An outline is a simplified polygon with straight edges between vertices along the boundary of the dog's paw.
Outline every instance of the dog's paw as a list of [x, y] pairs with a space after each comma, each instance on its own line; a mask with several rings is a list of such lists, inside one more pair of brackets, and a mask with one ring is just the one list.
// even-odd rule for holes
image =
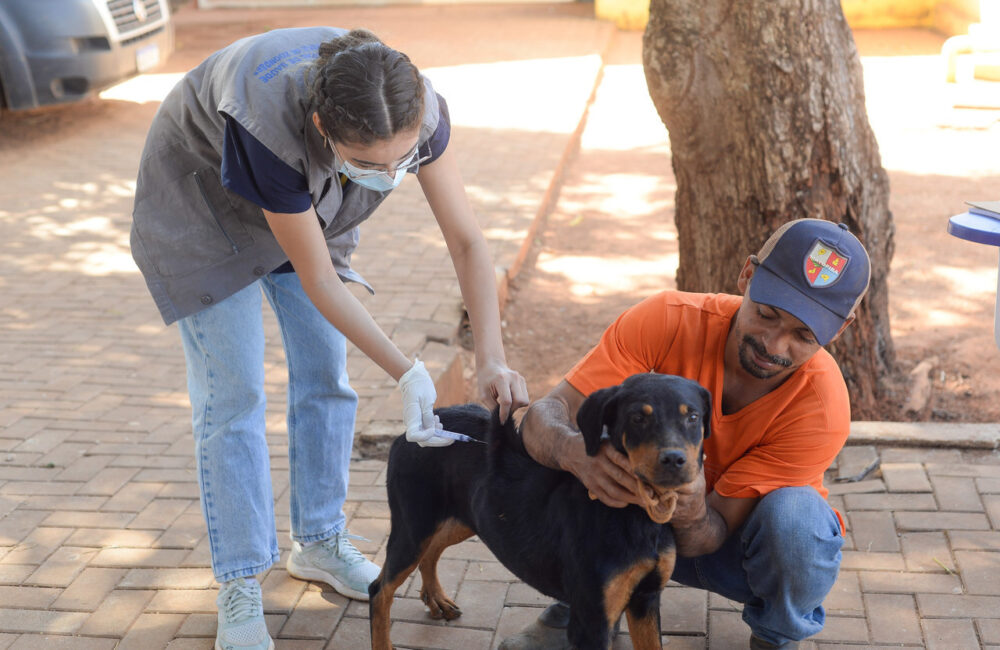
[[442, 593], [437, 593], [433, 595], [426, 591], [421, 590], [421, 598], [427, 608], [430, 618], [437, 620], [443, 619], [449, 621], [460, 617], [462, 613], [457, 604]]

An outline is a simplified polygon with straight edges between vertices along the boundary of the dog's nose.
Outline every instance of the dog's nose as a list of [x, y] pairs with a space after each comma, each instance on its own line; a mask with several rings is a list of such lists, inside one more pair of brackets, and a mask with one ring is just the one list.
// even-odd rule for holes
[[683, 451], [675, 450], [662, 450], [659, 455], [659, 459], [660, 463], [672, 468], [681, 468], [686, 462], [687, 458]]

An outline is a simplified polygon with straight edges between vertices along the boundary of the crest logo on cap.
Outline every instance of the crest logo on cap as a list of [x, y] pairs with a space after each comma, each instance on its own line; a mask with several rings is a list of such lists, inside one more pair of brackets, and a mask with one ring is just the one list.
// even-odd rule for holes
[[804, 271], [807, 282], [814, 288], [827, 288], [837, 282], [849, 262], [850, 258], [818, 239], [811, 248], [804, 261]]

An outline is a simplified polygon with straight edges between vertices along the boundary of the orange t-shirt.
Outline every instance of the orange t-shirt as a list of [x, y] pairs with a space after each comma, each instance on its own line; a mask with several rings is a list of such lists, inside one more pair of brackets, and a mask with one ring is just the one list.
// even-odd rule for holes
[[731, 322], [743, 299], [739, 296], [665, 291], [650, 297], [622, 314], [604, 333], [600, 342], [565, 376], [569, 384], [586, 395], [600, 388], [616, 385], [632, 374], [648, 372], [677, 375], [696, 381], [713, 394], [710, 436], [704, 443], [706, 488], [728, 498], [760, 497], [780, 487], [812, 485], [825, 499], [829, 493], [822, 484], [823, 475], [843, 446], [850, 431], [849, 396], [841, 372], [831, 355], [822, 348], [776, 389], [734, 413], [724, 415], [721, 410], [725, 345]]

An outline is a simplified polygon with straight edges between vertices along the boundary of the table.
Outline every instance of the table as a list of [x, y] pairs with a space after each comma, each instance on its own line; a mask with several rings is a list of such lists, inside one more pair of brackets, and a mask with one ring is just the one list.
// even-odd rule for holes
[[[947, 229], [948, 233], [959, 238], [978, 243], [1000, 247], [1000, 220], [967, 212], [950, 217]], [[994, 322], [994, 337], [996, 345], [1000, 348], [1000, 259], [998, 259], [998, 272], [997, 293]]]

